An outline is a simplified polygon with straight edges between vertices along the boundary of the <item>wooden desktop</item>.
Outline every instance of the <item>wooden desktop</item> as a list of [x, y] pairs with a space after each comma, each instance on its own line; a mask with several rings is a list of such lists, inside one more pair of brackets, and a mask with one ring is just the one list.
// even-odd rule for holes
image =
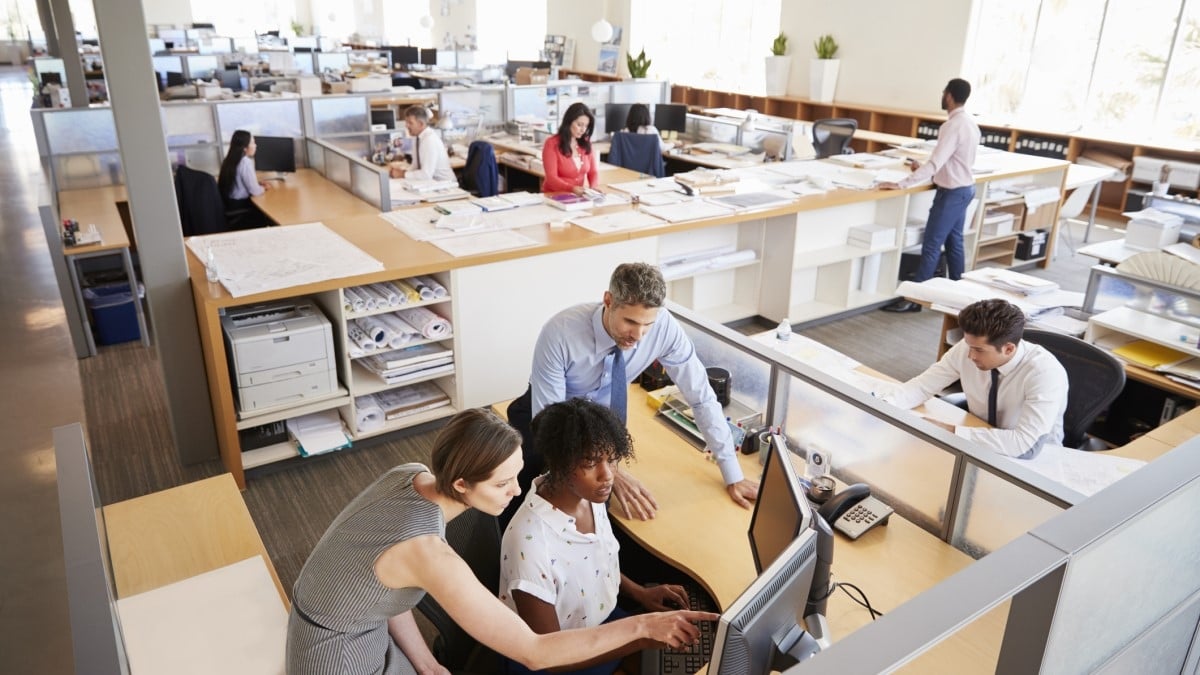
[[261, 194], [250, 199], [266, 216], [279, 225], [291, 225], [325, 220], [331, 218], [379, 213], [378, 209], [323, 176], [313, 169], [302, 168], [280, 180], [273, 180], [271, 185]]

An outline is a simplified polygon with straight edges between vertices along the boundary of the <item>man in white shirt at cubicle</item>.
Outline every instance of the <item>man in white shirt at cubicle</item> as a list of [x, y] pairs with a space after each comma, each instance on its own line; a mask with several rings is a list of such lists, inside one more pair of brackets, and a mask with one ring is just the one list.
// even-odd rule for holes
[[451, 181], [456, 180], [451, 166], [446, 148], [438, 132], [429, 126], [429, 112], [424, 106], [414, 105], [406, 109], [404, 124], [409, 135], [413, 140], [412, 163], [406, 168], [391, 167], [390, 174], [392, 178], [404, 178], [416, 181], [424, 180]]
[[1042, 346], [1022, 340], [1025, 318], [1021, 309], [1001, 299], [988, 299], [971, 304], [960, 311], [958, 319], [964, 336], [941, 359], [920, 375], [889, 391], [877, 392], [882, 399], [902, 408], [913, 408], [936, 395], [956, 380], [960, 381], [971, 413], [989, 423], [990, 428], [952, 426], [934, 420], [930, 421], [982, 446], [1011, 457], [1031, 459], [1047, 444], [1061, 446], [1063, 438], [1063, 415], [1067, 406], [1068, 376], [1059, 361]]

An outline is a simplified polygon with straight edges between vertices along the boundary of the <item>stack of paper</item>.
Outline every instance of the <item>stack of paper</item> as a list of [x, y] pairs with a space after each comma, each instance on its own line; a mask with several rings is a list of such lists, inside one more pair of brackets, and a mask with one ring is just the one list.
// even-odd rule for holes
[[487, 212], [498, 211], [543, 203], [543, 198], [541, 194], [534, 194], [526, 192], [517, 192], [482, 198], [474, 198], [470, 201]]
[[338, 411], [334, 409], [288, 419], [286, 424], [289, 435], [298, 442], [301, 455], [305, 457], [321, 454], [350, 447], [351, 443], [349, 436], [345, 433]]
[[1111, 350], [1113, 354], [1132, 364], [1151, 369], [1160, 370], [1168, 369], [1190, 360], [1193, 358], [1182, 352], [1154, 343], [1144, 340], [1137, 340]]
[[724, 205], [739, 211], [761, 208], [766, 208], [786, 205], [791, 203], [794, 197], [790, 192], [774, 190], [772, 191], [750, 192], [710, 198], [713, 202]]
[[981, 268], [963, 273], [963, 278], [981, 283], [1010, 292], [1028, 296], [1035, 296], [1058, 290], [1060, 286], [1055, 282], [1009, 270], [993, 268]]
[[852, 153], [854, 154], [836, 155], [830, 155], [827, 160], [855, 168], [874, 169], [895, 166], [899, 164], [901, 160], [897, 158], [868, 153]]
[[384, 410], [385, 418], [389, 421], [444, 406], [449, 405], [451, 399], [436, 385], [430, 381], [426, 381], [408, 386], [376, 393], [374, 396], [380, 407]]
[[574, 216], [567, 221], [587, 230], [601, 234], [616, 231], [640, 228], [662, 224], [662, 221], [652, 215], [634, 210], [623, 210], [617, 212], [591, 216]]

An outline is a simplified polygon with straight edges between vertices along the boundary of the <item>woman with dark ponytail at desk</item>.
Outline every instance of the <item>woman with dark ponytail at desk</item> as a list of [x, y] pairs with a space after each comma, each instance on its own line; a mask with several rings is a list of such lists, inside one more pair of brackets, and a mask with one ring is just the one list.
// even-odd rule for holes
[[267, 224], [266, 219], [251, 202], [251, 197], [263, 194], [267, 188], [267, 184], [259, 182], [256, 175], [254, 157], [257, 147], [252, 134], [245, 130], [236, 130], [232, 136], [228, 152], [222, 162], [218, 178], [218, 189], [224, 203], [227, 218], [237, 213], [245, 223], [238, 228], [263, 226]]
[[542, 155], [545, 177], [543, 184], [543, 192], [572, 192], [582, 194], [586, 188], [595, 188], [598, 184], [598, 157], [593, 153], [590, 139], [595, 127], [595, 119], [587, 105], [577, 101], [567, 108], [557, 133], [547, 138], [543, 148]]

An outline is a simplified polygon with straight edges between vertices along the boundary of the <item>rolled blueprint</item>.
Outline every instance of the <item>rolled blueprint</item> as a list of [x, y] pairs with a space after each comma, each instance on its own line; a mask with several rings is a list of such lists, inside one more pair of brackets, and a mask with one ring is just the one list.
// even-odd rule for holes
[[372, 395], [355, 397], [356, 419], [357, 431], [361, 433], [373, 431], [383, 427], [385, 420], [385, 414], [377, 399]]
[[413, 278], [428, 288], [432, 290], [436, 299], [440, 299], [445, 298], [448, 294], [447, 289], [435, 279], [429, 276], [418, 276]]
[[436, 299], [436, 293], [434, 289], [422, 281], [423, 277], [414, 277], [406, 280], [419, 294], [422, 301], [427, 301]]
[[406, 280], [398, 280], [394, 283], [407, 298], [409, 303], [419, 303], [422, 299], [420, 294], [413, 285]]
[[381, 321], [378, 316], [372, 316], [354, 320], [356, 324], [375, 342], [376, 346], [382, 346], [387, 344], [389, 340], [389, 329], [387, 325]]
[[400, 294], [387, 284], [374, 283], [367, 286], [386, 306], [395, 307], [401, 305]]
[[451, 336], [451, 325], [448, 320], [424, 307], [413, 308], [401, 310], [396, 313], [399, 317], [419, 331], [421, 335], [427, 339], [440, 339]]
[[355, 287], [349, 287], [342, 290], [345, 297], [345, 303], [348, 310], [355, 312], [362, 312], [366, 310], [365, 302]]
[[375, 341], [358, 325], [357, 321], [352, 321], [347, 323], [347, 335], [349, 339], [363, 351], [372, 351], [376, 349], [377, 345]]
[[390, 348], [397, 348], [421, 336], [421, 332], [405, 321], [395, 313], [389, 313], [387, 314], [379, 315], [379, 319], [384, 322], [397, 337], [388, 340]]

